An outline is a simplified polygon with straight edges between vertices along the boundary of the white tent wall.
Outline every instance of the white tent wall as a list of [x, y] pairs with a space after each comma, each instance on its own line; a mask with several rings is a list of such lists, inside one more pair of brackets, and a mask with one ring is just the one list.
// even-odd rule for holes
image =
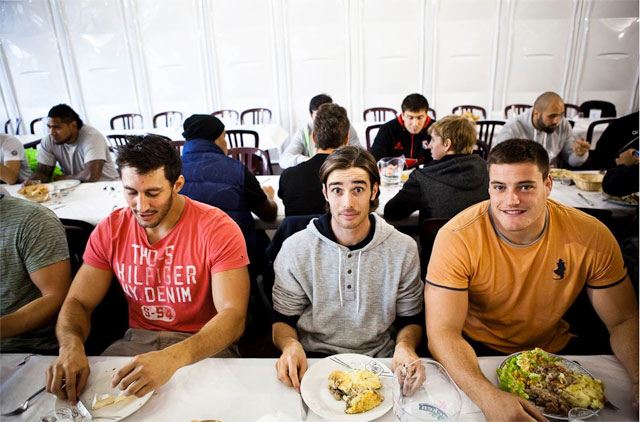
[[386, 105], [398, 109], [404, 95], [421, 91], [442, 118], [457, 104], [476, 104], [488, 109], [490, 117], [502, 117], [506, 103], [532, 103], [538, 94], [549, 89], [560, 93], [570, 104], [598, 98], [615, 103], [619, 116], [638, 109], [638, 0], [318, 0], [0, 0], [0, 92], [2, 100], [0, 119], [22, 118], [22, 133], [28, 132], [28, 122], [47, 113], [52, 104], [69, 103], [90, 124], [106, 130], [113, 115], [136, 112], [143, 114], [147, 128], [155, 112], [181, 110], [186, 116], [226, 108], [241, 110], [254, 107], [271, 108], [275, 121], [291, 133], [307, 121], [309, 98], [324, 91], [346, 107], [353, 121], [361, 121], [363, 108]]

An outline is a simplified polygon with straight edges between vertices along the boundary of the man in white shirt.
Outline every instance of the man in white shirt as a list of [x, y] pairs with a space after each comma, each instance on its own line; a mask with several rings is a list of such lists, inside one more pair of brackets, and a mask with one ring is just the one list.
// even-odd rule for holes
[[551, 164], [560, 167], [564, 162], [573, 167], [579, 167], [588, 160], [590, 145], [583, 138], [575, 139], [572, 128], [568, 121], [564, 116], [565, 107], [562, 98], [554, 92], [545, 92], [536, 99], [532, 108], [508, 121], [498, 135], [496, 144], [512, 139], [525, 139], [534, 141], [542, 145], [548, 153]]
[[19, 139], [14, 136], [6, 134], [0, 134], [0, 180], [8, 184], [12, 184], [26, 180], [31, 173], [23, 146]]
[[83, 182], [92, 182], [118, 179], [118, 175], [105, 138], [97, 129], [83, 123], [77, 113], [66, 104], [60, 104], [55, 106], [49, 111], [47, 125], [49, 132], [38, 146], [38, 167], [28, 180], [49, 180], [57, 161], [65, 174], [55, 177], [56, 180], [69, 179], [77, 179]]

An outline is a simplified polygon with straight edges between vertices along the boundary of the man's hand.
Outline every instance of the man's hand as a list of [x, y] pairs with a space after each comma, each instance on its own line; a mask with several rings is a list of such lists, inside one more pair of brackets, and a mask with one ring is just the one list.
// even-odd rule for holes
[[590, 147], [590, 144], [585, 141], [584, 138], [579, 138], [581, 139], [576, 139], [573, 143], [573, 149], [574, 153], [578, 156], [582, 156], [589, 151]]
[[506, 392], [494, 387], [486, 394], [483, 401], [484, 405], [481, 407], [487, 421], [548, 421], [535, 406], [527, 400], [516, 395]]
[[628, 149], [620, 154], [615, 161], [617, 165], [621, 165], [630, 166], [637, 164], [639, 160], [639, 158], [637, 154], [637, 150], [633, 149]]
[[83, 348], [75, 346], [68, 348], [60, 348], [60, 355], [52, 365], [46, 370], [46, 381], [45, 386], [47, 392], [54, 394], [61, 400], [68, 400], [73, 405], [75, 405], [80, 395], [84, 390], [90, 371], [88, 361]]
[[296, 391], [300, 392], [300, 383], [302, 378], [307, 370], [307, 362], [306, 355], [302, 346], [298, 341], [292, 341], [284, 348], [281, 356], [276, 363], [276, 367], [278, 379], [288, 386], [296, 389]]
[[266, 186], [261, 186], [262, 189], [269, 199], [273, 200], [274, 198], [275, 192], [273, 187], [265, 185]]
[[408, 367], [412, 364], [417, 360], [419, 360], [419, 356], [418, 356], [413, 348], [402, 343], [398, 343], [395, 348], [393, 356], [392, 365], [392, 370], [395, 371], [398, 366], [403, 365]]
[[169, 380], [178, 368], [175, 363], [176, 359], [169, 355], [166, 350], [155, 351], [136, 356], [127, 364], [115, 373], [112, 378], [112, 388], [118, 387], [121, 390], [125, 391], [125, 395], [133, 395], [141, 397], [163, 385]]

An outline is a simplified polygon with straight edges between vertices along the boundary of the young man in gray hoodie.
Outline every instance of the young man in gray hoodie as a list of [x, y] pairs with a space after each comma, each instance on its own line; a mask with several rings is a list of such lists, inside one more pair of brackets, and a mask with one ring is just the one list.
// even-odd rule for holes
[[396, 230], [373, 212], [378, 204], [379, 173], [373, 156], [365, 150], [350, 146], [343, 146], [330, 154], [320, 169], [320, 179], [330, 212], [310, 222], [306, 229], [293, 235], [285, 241], [274, 264], [275, 280], [273, 291], [274, 320], [273, 327], [273, 342], [283, 352], [276, 365], [278, 377], [282, 382], [299, 390], [300, 382], [307, 368], [307, 354], [316, 357], [340, 353], [357, 353], [379, 357], [393, 357], [393, 367], [403, 364], [408, 365], [418, 358], [415, 350], [420, 341], [423, 303], [422, 293], [424, 287], [421, 280], [417, 246], [414, 240]]

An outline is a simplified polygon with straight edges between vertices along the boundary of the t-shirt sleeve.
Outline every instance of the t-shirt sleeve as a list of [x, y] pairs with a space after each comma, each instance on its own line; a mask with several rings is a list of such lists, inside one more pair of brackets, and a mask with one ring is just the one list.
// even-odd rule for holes
[[598, 224], [598, 234], [595, 238], [595, 254], [588, 278], [586, 282], [586, 286], [592, 288], [604, 288], [611, 287], [623, 281], [626, 277], [627, 273], [620, 248], [612, 233], [603, 225]]
[[32, 273], [45, 267], [67, 259], [69, 259], [69, 252], [64, 228], [53, 212], [42, 207], [42, 209], [33, 212], [29, 224], [25, 225], [25, 230], [18, 240], [23, 262], [28, 273]]
[[439, 230], [434, 243], [427, 271], [426, 282], [433, 285], [454, 290], [468, 290], [470, 277], [472, 272], [469, 252], [466, 245], [462, 240], [457, 232], [452, 231], [444, 227]]
[[10, 135], [5, 141], [2, 148], [3, 150], [3, 157], [4, 163], [11, 161], [21, 161], [26, 159], [24, 148], [21, 142], [16, 138]]
[[83, 143], [84, 158], [85, 164], [92, 161], [99, 160], [107, 161], [107, 156], [106, 156], [108, 149], [106, 146], [106, 140], [101, 134], [96, 132], [97, 133], [89, 133]]
[[261, 187], [256, 177], [245, 167], [244, 188], [245, 202], [248, 209], [253, 212], [267, 201], [267, 196]]
[[206, 242], [208, 246], [206, 252], [208, 266], [212, 275], [216, 273], [247, 266], [249, 262], [245, 240], [239, 227], [230, 217], [218, 210], [220, 214], [215, 221], [207, 225], [212, 229], [208, 233]]
[[43, 138], [41, 142], [37, 147], [37, 159], [38, 163], [49, 166], [55, 166], [57, 160], [53, 152], [53, 143], [50, 136], [48, 135]]
[[111, 241], [110, 218], [106, 218], [100, 222], [91, 234], [84, 253], [83, 258], [84, 262], [96, 268], [107, 270], [111, 270]]

